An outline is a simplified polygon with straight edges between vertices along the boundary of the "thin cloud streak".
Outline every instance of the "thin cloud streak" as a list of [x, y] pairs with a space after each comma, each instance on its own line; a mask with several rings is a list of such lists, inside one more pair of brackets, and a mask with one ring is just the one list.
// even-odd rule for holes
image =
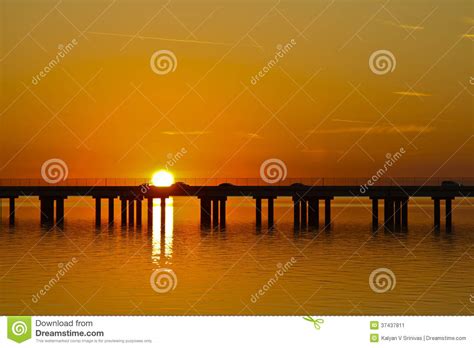
[[206, 131], [163, 131], [162, 134], [167, 135], [173, 136], [176, 135], [199, 135], [210, 134], [210, 132]]
[[401, 132], [402, 133], [427, 133], [431, 132], [436, 128], [414, 125], [403, 125], [395, 127], [390, 126], [362, 127], [350, 127], [330, 129], [320, 129], [313, 132], [319, 134], [337, 134], [360, 133], [364, 133], [366, 132], [374, 134], [389, 134]]
[[424, 97], [428, 97], [433, 95], [430, 94], [421, 92], [409, 91], [398, 91], [392, 93], [405, 96], [411, 96]]

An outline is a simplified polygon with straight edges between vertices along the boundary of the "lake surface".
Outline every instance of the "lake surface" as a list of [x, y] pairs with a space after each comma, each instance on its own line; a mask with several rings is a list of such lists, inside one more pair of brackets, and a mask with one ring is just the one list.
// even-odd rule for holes
[[[330, 232], [310, 231], [293, 233], [291, 199], [277, 199], [275, 207], [276, 229], [256, 231], [254, 200], [228, 199], [226, 230], [201, 231], [199, 224], [199, 208], [197, 199], [177, 198], [168, 202], [166, 232], [161, 234], [159, 223], [159, 202], [155, 202], [154, 226], [150, 231], [146, 225], [146, 211], [142, 228], [121, 227], [117, 203], [115, 227], [107, 228], [107, 203], [103, 204], [103, 225], [98, 230], [94, 224], [94, 208], [92, 199], [66, 201], [66, 222], [63, 229], [55, 228], [49, 231], [40, 228], [38, 201], [34, 199], [17, 203], [16, 226], [7, 226], [7, 207], [3, 207], [3, 221], [0, 233], [0, 310], [2, 315], [24, 314], [49, 315], [114, 315], [168, 314], [173, 315], [264, 314], [379, 315], [472, 315], [474, 308], [474, 248], [474, 208], [466, 201], [454, 200], [454, 232], [433, 232], [432, 200], [410, 200], [409, 230], [405, 232], [371, 232], [370, 201], [362, 202], [339, 199], [333, 201], [333, 224]], [[156, 269], [170, 269], [167, 274], [174, 282], [168, 292], [156, 292], [149, 279]], [[389, 269], [388, 283], [377, 286], [369, 279], [373, 271], [381, 268]]]

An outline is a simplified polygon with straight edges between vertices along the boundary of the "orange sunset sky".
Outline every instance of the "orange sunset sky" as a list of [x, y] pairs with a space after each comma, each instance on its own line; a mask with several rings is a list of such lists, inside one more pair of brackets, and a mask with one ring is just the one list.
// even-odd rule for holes
[[[260, 164], [268, 158], [279, 158], [287, 165], [289, 177], [349, 176], [370, 176], [383, 165], [387, 153], [394, 153], [403, 147], [407, 153], [390, 170], [390, 176], [468, 176], [472, 173], [474, 68], [473, 63], [474, 11], [472, 1], [269, 1], [265, 0], [201, 1], [88, 0], [80, 1], [1, 0], [0, 72], [1, 80], [0, 120], [0, 177], [40, 177], [40, 167], [47, 159], [60, 158], [67, 163], [70, 177], [146, 177], [166, 164], [168, 158], [185, 148], [185, 153], [170, 170], [178, 177], [258, 177]], [[395, 58], [393, 71], [380, 75], [372, 73], [368, 59], [376, 50], [389, 50]], [[176, 57], [175, 70], [162, 76], [151, 69], [150, 58], [158, 50], [170, 50]], [[76, 44], [40, 81], [32, 81], [66, 45], [74, 40]], [[251, 81], [273, 59], [279, 48], [292, 42], [291, 47], [258, 81]]]

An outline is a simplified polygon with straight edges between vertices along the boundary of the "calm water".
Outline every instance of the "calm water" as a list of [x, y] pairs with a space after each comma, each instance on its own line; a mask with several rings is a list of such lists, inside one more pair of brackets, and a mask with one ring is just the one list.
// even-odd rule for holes
[[[228, 199], [227, 230], [202, 232], [199, 228], [199, 211], [197, 200], [182, 198], [168, 203], [166, 234], [159, 233], [159, 210], [155, 210], [155, 225], [152, 231], [148, 230], [144, 211], [144, 226], [140, 228], [120, 228], [117, 209], [115, 227], [95, 229], [92, 200], [76, 201], [69, 199], [66, 208], [66, 223], [63, 230], [46, 231], [39, 228], [39, 211], [35, 201], [24, 202], [17, 210], [17, 225], [13, 228], [7, 227], [7, 209], [3, 208], [3, 225], [0, 231], [0, 300], [1, 314], [201, 314], [355, 314], [472, 314], [474, 305], [470, 300], [474, 290], [473, 254], [474, 230], [473, 207], [454, 201], [454, 228], [452, 234], [432, 232], [432, 208], [430, 200], [417, 200], [417, 205], [411, 203], [409, 214], [409, 229], [407, 233], [371, 232], [370, 205], [350, 205], [348, 201], [336, 200], [333, 209], [334, 224], [331, 232], [293, 232], [291, 203], [289, 199], [278, 199], [275, 208], [276, 230], [256, 232], [254, 208], [252, 200]], [[177, 276], [176, 288], [166, 293], [155, 293], [150, 284], [150, 275], [158, 268], [171, 268]], [[396, 287], [384, 293], [375, 293], [368, 284], [371, 271], [383, 267], [390, 269], [395, 277]], [[33, 302], [32, 296], [40, 291], [74, 256], [77, 260], [50, 289]], [[260, 289], [266, 290], [256, 301], [251, 298]], [[103, 209], [103, 226], [107, 218], [105, 203]], [[278, 269], [283, 276], [273, 282]]]

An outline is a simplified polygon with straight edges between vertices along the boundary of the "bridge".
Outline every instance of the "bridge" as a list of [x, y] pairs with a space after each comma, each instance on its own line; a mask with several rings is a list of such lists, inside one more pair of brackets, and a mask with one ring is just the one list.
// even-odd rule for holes
[[441, 229], [441, 202], [445, 201], [445, 219], [446, 231], [452, 231], [452, 201], [456, 198], [471, 198], [474, 190], [474, 178], [387, 178], [374, 180], [374, 178], [291, 178], [275, 183], [253, 178], [219, 179], [178, 179], [176, 183], [169, 187], [157, 187], [150, 184], [148, 179], [108, 179], [68, 179], [53, 184], [41, 179], [0, 179], [0, 199], [7, 199], [9, 203], [9, 224], [15, 225], [15, 199], [22, 197], [38, 196], [40, 203], [40, 220], [42, 225], [62, 225], [64, 221], [64, 202], [68, 197], [87, 196], [95, 199], [95, 215], [96, 225], [100, 227], [102, 220], [102, 201], [108, 201], [108, 225], [114, 224], [114, 204], [116, 199], [120, 200], [121, 225], [142, 226], [143, 202], [146, 201], [147, 221], [148, 227], [153, 225], [153, 199], [160, 199], [161, 214], [161, 227], [165, 226], [165, 199], [169, 197], [197, 197], [200, 201], [200, 220], [202, 228], [219, 227], [223, 228], [226, 224], [226, 202], [228, 197], [252, 197], [255, 201], [255, 223], [258, 230], [262, 225], [262, 201], [267, 201], [267, 214], [268, 228], [274, 227], [274, 201], [280, 197], [290, 197], [293, 202], [293, 217], [295, 230], [306, 228], [316, 229], [320, 227], [320, 202], [323, 207], [323, 229], [329, 229], [331, 225], [331, 202], [338, 197], [358, 197], [372, 200], [372, 226], [375, 231], [379, 228], [379, 202], [383, 202], [383, 226], [391, 230], [396, 229], [406, 230], [408, 226], [408, 205], [411, 197], [427, 197], [433, 199], [434, 219], [434, 229]]

